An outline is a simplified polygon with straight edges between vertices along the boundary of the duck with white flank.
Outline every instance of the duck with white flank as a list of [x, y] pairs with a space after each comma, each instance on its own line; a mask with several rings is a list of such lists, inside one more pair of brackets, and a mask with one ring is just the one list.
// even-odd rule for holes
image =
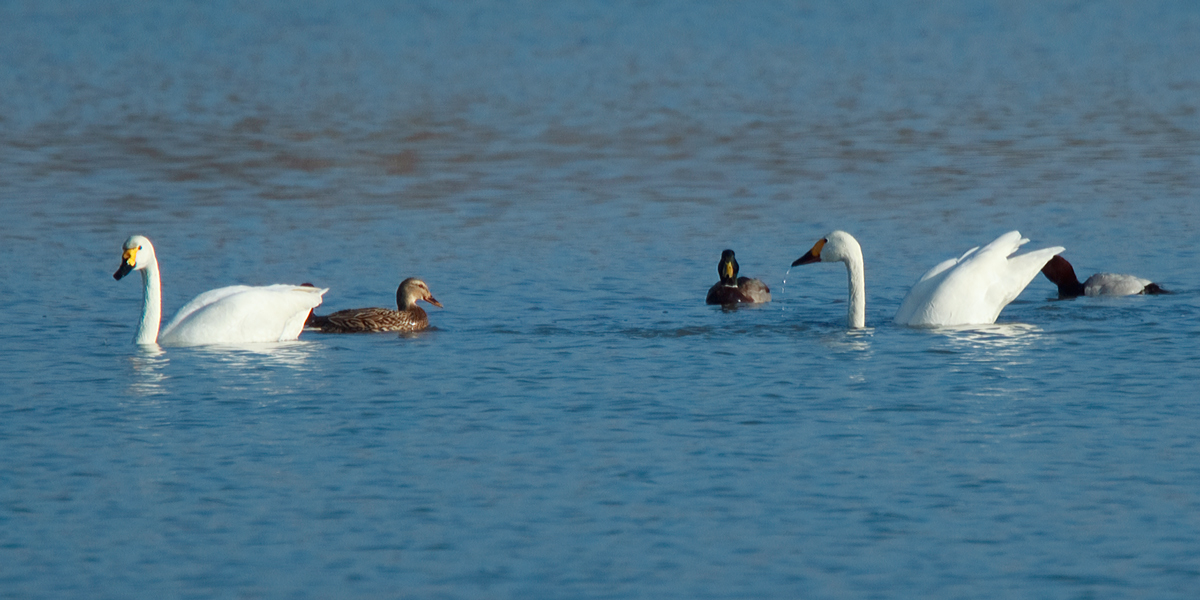
[[341, 310], [325, 316], [312, 315], [304, 326], [326, 333], [395, 332], [410, 332], [423, 330], [430, 326], [426, 312], [416, 304], [419, 299], [441, 308], [442, 304], [433, 297], [425, 282], [416, 278], [408, 278], [401, 282], [396, 293], [398, 310], [383, 308], [365, 308]]
[[733, 250], [725, 249], [718, 264], [718, 272], [721, 280], [712, 286], [708, 292], [706, 299], [706, 304], [733, 305], [739, 303], [765, 303], [771, 301], [770, 288], [760, 280], [746, 277], [738, 277], [739, 267]]
[[1171, 293], [1151, 281], [1130, 275], [1107, 273], [1094, 274], [1081, 284], [1078, 279], [1072, 265], [1060, 255], [1055, 255], [1042, 269], [1042, 273], [1059, 288], [1059, 298], [1072, 298], [1080, 296], [1122, 296], [1144, 294], [1167, 294]]

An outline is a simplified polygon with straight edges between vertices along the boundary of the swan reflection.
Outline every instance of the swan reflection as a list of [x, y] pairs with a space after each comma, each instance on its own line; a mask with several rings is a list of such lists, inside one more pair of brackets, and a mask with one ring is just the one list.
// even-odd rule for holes
[[870, 358], [875, 328], [849, 329], [839, 329], [835, 332], [821, 337], [822, 344], [834, 351], [860, 353], [857, 358]]
[[946, 327], [937, 328], [932, 331], [946, 335], [952, 339], [977, 344], [996, 346], [1024, 345], [1035, 339], [1035, 335], [1044, 331], [1039, 327], [1034, 325], [1022, 323], [998, 323], [996, 324]]
[[842, 363], [846, 370], [845, 377], [850, 384], [865, 384], [869, 379], [868, 374], [875, 357], [872, 344], [875, 332], [875, 328], [851, 329], [838, 328], [836, 332], [821, 336], [820, 340], [822, 345], [829, 350], [829, 355], [837, 357]]
[[302, 341], [287, 341], [285, 342], [242, 344], [226, 344], [201, 346], [188, 349], [195, 354], [210, 357], [217, 363], [235, 369], [259, 369], [264, 366], [274, 367], [303, 368], [315, 352], [316, 345]]
[[985, 325], [944, 327], [932, 330], [945, 336], [951, 348], [958, 354], [973, 361], [994, 362], [1017, 364], [1024, 362], [1018, 360], [1032, 344], [1041, 339], [1042, 329], [1034, 325], [1019, 323], [1007, 323]]
[[172, 394], [168, 381], [173, 377], [167, 374], [167, 368], [173, 358], [176, 362], [172, 371], [175, 378], [195, 379], [186, 375], [190, 369], [197, 369], [212, 377], [208, 382], [223, 387], [227, 384], [236, 388], [253, 387], [267, 393], [285, 393], [293, 390], [291, 383], [305, 380], [289, 375], [279, 378], [280, 372], [307, 371], [318, 346], [308, 342], [289, 342], [202, 346], [187, 348], [162, 348], [156, 345], [142, 345], [128, 359], [134, 373], [128, 389], [131, 395], [141, 397]]
[[267, 402], [266, 398], [295, 393], [310, 386], [312, 381], [297, 374], [308, 373], [310, 360], [321, 345], [309, 342], [295, 341], [263, 344], [226, 345], [187, 349], [200, 360], [209, 361], [205, 369], [215, 377], [214, 383], [225, 392], [236, 394], [249, 391], [262, 402]]
[[134, 374], [129, 389], [130, 393], [136, 396], [149, 396], [161, 395], [169, 393], [164, 383], [168, 380], [164, 370], [169, 362], [164, 350], [156, 345], [143, 345], [138, 347], [136, 353], [128, 358]]

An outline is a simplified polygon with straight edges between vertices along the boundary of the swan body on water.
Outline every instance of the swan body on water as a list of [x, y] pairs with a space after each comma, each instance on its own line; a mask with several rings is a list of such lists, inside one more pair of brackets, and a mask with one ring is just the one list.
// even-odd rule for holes
[[733, 250], [725, 249], [718, 264], [719, 281], [711, 287], [706, 296], [706, 304], [730, 305], [740, 303], [764, 303], [772, 301], [769, 287], [759, 279], [744, 277], [738, 277], [739, 267]]
[[307, 286], [286, 285], [254, 286], [230, 286], [204, 292], [183, 306], [171, 321], [160, 331], [161, 309], [161, 287], [159, 270], [153, 245], [144, 236], [134, 235], [124, 242], [122, 263], [113, 278], [119, 280], [133, 271], [141, 271], [143, 283], [143, 311], [134, 341], [138, 344], [154, 344], [182, 346], [290, 341], [297, 339], [311, 310], [321, 303], [322, 295], [329, 290]]
[[1130, 275], [1107, 273], [1098, 273], [1091, 276], [1085, 282], [1080, 283], [1071, 264], [1060, 255], [1055, 255], [1042, 269], [1042, 273], [1059, 288], [1059, 298], [1071, 298], [1081, 296], [1122, 296], [1144, 294], [1167, 294], [1171, 293], [1149, 280]]
[[326, 333], [403, 332], [410, 332], [423, 330], [429, 327], [428, 316], [424, 310], [416, 304], [419, 299], [441, 308], [442, 304], [433, 297], [426, 283], [418, 278], [408, 278], [401, 282], [396, 292], [397, 310], [379, 307], [341, 310], [325, 316], [311, 315], [304, 326]]
[[1065, 250], [1060, 246], [1040, 249], [1012, 257], [1020, 246], [1028, 242], [1017, 230], [1002, 235], [986, 246], [973, 248], [958, 258], [946, 260], [926, 272], [909, 291], [895, 316], [895, 323], [911, 326], [944, 326], [993, 324], [1003, 308], [1015, 299], [1053, 256]]

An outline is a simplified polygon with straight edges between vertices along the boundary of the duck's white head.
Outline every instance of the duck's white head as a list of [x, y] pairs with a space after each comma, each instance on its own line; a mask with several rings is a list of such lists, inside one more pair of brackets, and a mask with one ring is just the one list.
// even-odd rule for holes
[[126, 240], [123, 246], [122, 262], [119, 268], [113, 275], [114, 279], [119, 280], [134, 270], [142, 270], [156, 261], [153, 245], [145, 236], [133, 235]]
[[843, 231], [838, 230], [830, 233], [815, 244], [809, 252], [792, 263], [792, 267], [815, 262], [849, 262], [856, 259], [861, 260], [861, 247], [854, 237]]

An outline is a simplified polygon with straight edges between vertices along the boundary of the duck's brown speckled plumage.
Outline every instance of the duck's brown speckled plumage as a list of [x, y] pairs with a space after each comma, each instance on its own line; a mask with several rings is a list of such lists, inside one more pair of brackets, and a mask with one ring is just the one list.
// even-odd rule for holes
[[410, 278], [403, 281], [397, 290], [397, 305], [399, 310], [375, 307], [343, 310], [324, 316], [311, 315], [306, 323], [306, 327], [313, 328], [325, 333], [394, 332], [406, 332], [419, 331], [427, 328], [429, 324], [426, 312], [415, 303], [420, 299], [439, 307], [443, 306], [430, 293], [425, 283], [419, 279]]
[[737, 262], [733, 250], [724, 250], [721, 259], [718, 264], [718, 270], [721, 280], [710, 288], [706, 297], [706, 304], [731, 305], [741, 303], [762, 303], [771, 301], [770, 288], [760, 280], [746, 277], [738, 277], [739, 266]]

